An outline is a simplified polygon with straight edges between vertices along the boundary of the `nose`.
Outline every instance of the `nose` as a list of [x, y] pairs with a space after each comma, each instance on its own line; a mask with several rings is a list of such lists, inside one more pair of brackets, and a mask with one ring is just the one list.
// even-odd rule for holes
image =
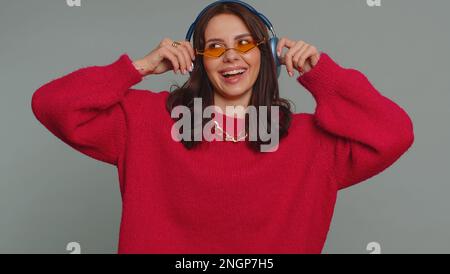
[[223, 55], [223, 60], [224, 62], [228, 62], [232, 60], [236, 60], [240, 58], [240, 53], [235, 50], [235, 49], [230, 48], [226, 50], [226, 51]]

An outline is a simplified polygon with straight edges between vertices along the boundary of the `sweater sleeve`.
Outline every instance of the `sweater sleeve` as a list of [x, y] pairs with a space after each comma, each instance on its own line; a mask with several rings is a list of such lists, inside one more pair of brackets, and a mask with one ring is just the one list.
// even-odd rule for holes
[[132, 86], [142, 81], [142, 77], [133, 65], [128, 55], [123, 54], [120, 58], [111, 64], [103, 66], [95, 66], [82, 68], [62, 77], [49, 82], [35, 91], [32, 97], [31, 104], [34, 115], [47, 129], [64, 142], [84, 154], [100, 161], [115, 165], [125, 146], [126, 134], [126, 121], [121, 102], [127, 95]]
[[378, 92], [369, 81], [364, 74], [357, 70], [348, 68], [344, 68], [335, 63], [327, 54], [322, 53], [318, 64], [310, 71], [297, 79], [313, 96], [317, 103], [314, 115], [315, 124], [329, 134], [333, 141], [334, 177], [339, 189], [343, 189], [363, 181], [379, 173], [391, 165], [410, 148], [414, 141], [413, 125], [407, 113], [399, 106]]

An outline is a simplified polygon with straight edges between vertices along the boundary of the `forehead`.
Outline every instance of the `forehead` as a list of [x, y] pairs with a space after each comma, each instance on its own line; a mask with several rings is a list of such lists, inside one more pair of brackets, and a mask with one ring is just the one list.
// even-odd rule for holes
[[233, 38], [238, 35], [245, 33], [250, 33], [250, 32], [242, 20], [242, 19], [235, 15], [231, 14], [221, 14], [212, 18], [208, 23], [207, 27], [205, 31], [205, 39], [214, 38], [222, 38], [224, 39], [229, 38]]

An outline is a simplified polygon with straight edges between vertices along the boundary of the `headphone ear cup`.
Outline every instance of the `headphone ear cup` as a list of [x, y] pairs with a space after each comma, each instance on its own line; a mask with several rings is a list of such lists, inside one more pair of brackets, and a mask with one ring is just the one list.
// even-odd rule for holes
[[281, 69], [281, 61], [277, 54], [277, 47], [279, 40], [276, 36], [269, 39], [269, 44], [273, 58], [275, 63], [277, 75], [278, 79], [280, 77]]

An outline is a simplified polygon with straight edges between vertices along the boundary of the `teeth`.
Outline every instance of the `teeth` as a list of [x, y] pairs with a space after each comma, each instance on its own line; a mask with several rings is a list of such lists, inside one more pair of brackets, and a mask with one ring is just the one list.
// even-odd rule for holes
[[233, 75], [245, 72], [247, 70], [242, 69], [240, 70], [235, 70], [223, 73], [222, 75], [226, 76], [229, 75]]

